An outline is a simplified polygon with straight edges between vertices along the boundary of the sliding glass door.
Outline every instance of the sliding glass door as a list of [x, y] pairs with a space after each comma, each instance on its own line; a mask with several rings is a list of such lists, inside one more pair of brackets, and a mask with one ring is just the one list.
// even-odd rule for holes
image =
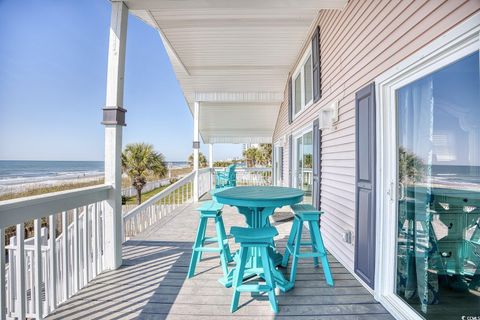
[[397, 295], [426, 319], [460, 319], [464, 316], [480, 316], [480, 94], [479, 55], [477, 51], [395, 90], [397, 141], [397, 180], [398, 184], [397, 209], [396, 263], [395, 290]]
[[304, 203], [312, 204], [313, 171], [313, 135], [311, 130], [296, 137], [295, 142], [295, 187], [304, 190], [305, 194], [304, 199]]

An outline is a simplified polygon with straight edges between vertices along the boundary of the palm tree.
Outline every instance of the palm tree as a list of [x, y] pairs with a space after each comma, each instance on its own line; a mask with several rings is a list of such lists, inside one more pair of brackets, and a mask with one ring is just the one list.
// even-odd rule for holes
[[165, 176], [167, 172], [164, 155], [155, 151], [153, 145], [144, 143], [134, 143], [126, 145], [126, 146], [122, 154], [122, 171], [130, 177], [133, 185], [137, 191], [137, 205], [141, 204], [141, 192], [147, 181], [147, 176], [156, 176], [160, 178]]
[[260, 144], [259, 148], [260, 154], [260, 161], [259, 161], [262, 165], [267, 166], [271, 165], [272, 161], [272, 144]]
[[257, 148], [252, 147], [243, 151], [243, 155], [247, 164], [247, 167], [253, 167], [255, 166], [258, 155], [258, 151]]
[[412, 152], [407, 151], [403, 147], [399, 147], [399, 181], [407, 184], [411, 183], [415, 183], [421, 181], [425, 174], [426, 167], [421, 158], [416, 155]]
[[[205, 156], [202, 152], [199, 152], [199, 167], [204, 168], [202, 167], [207, 167], [207, 160]], [[190, 167], [193, 167], [193, 154], [190, 154], [190, 155], [187, 160]]]
[[243, 155], [248, 167], [259, 165], [264, 165], [266, 166], [271, 165], [272, 157], [272, 144], [260, 144], [259, 148], [253, 147], [249, 148], [243, 151]]

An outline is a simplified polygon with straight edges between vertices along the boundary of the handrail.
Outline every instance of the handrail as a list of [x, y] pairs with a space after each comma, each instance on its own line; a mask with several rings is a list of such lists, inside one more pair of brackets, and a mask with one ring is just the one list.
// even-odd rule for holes
[[[161, 179], [152, 181], [148, 181], [144, 186], [142, 190], [142, 193], [151, 191], [162, 186], [170, 185], [169, 184], [171, 179], [167, 178], [163, 178]], [[130, 197], [135, 196], [137, 191], [135, 187], [133, 186], [130, 186], [122, 188], [122, 195], [125, 196]]]
[[[0, 306], [0, 319], [6, 315], [10, 318], [41, 318], [55, 310], [59, 304], [67, 300], [107, 268], [104, 252], [111, 249], [105, 246], [106, 201], [113, 190], [113, 186], [104, 184], [94, 186], [4, 201], [0, 202], [0, 241], [2, 248], [0, 259], [0, 295], [2, 299]], [[25, 222], [34, 220], [34, 237], [24, 239]], [[4, 244], [5, 229], [10, 226], [16, 226], [15, 236], [10, 237], [8, 246]], [[41, 228], [41, 223], [46, 217], [48, 228]], [[62, 225], [56, 225], [59, 217]], [[7, 256], [3, 253], [7, 248]]]
[[192, 177], [195, 173], [196, 172], [192, 172], [187, 175], [181, 179], [174, 183], [169, 186], [152, 197], [133, 209], [127, 213], [125, 214], [123, 218], [125, 219], [129, 218], [139, 212], [148, 207], [162, 198], [173, 190], [182, 185]]
[[34, 196], [2, 201], [0, 203], [0, 228], [3, 228], [30, 220], [41, 218], [49, 214], [68, 210], [80, 207], [89, 204], [107, 199], [112, 186], [103, 184], [105, 185], [94, 186], [64, 191], [50, 193]]
[[[142, 232], [176, 210], [177, 208], [186, 206], [187, 204], [195, 201], [196, 197], [195, 192], [198, 192], [199, 198], [211, 189], [212, 179], [211, 168], [205, 168], [197, 171], [192, 172], [178, 181], [171, 185], [143, 203], [126, 213], [123, 218], [123, 236], [125, 241]], [[197, 182], [197, 188], [194, 188], [196, 177], [198, 178]]]
[[272, 185], [272, 167], [237, 167], [235, 171], [236, 173], [236, 182], [237, 186], [246, 186], [257, 185], [255, 186], [264, 185]]

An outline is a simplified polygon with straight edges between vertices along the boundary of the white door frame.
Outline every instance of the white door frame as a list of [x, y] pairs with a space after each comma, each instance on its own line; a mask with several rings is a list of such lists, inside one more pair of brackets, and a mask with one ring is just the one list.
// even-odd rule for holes
[[398, 319], [422, 319], [422, 317], [400, 298], [395, 293], [396, 265], [397, 204], [397, 148], [395, 90], [444, 66], [480, 49], [480, 14], [476, 14], [383, 74], [375, 80], [376, 90], [377, 121], [376, 126], [378, 134], [377, 139], [377, 185], [378, 194], [376, 198], [376, 251], [375, 298], [382, 303], [391, 314]]
[[297, 186], [297, 155], [297, 141], [299, 137], [302, 137], [302, 154], [303, 152], [303, 135], [304, 135], [309, 132], [313, 132], [313, 126], [306, 126], [301, 129], [296, 131], [292, 136], [293, 141], [292, 142], [293, 155], [292, 160], [293, 161], [292, 166], [292, 187], [296, 188]]
[[282, 178], [276, 168], [276, 162], [278, 162], [280, 154], [279, 155], [279, 150], [282, 145], [281, 141], [276, 141], [275, 143], [274, 141], [272, 148], [273, 148], [272, 175], [272, 184], [275, 186], [281, 186], [282, 184]]

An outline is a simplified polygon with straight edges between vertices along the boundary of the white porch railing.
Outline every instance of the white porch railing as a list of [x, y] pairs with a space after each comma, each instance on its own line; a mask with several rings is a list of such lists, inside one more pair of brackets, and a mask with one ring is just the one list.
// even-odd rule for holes
[[[0, 246], [7, 250], [0, 253], [0, 319], [8, 319], [43, 318], [85, 286], [100, 273], [105, 270], [105, 203], [112, 186], [103, 185], [21, 199], [5, 201], [0, 204]], [[166, 216], [174, 210], [193, 201], [195, 173], [192, 172], [123, 216], [123, 238], [127, 239], [136, 235]], [[267, 168], [239, 168], [237, 174], [238, 185], [265, 185], [271, 182], [271, 170]], [[213, 181], [213, 170], [206, 168], [198, 171], [198, 192], [200, 197], [210, 191]], [[34, 237], [24, 239], [25, 222], [34, 220]], [[10, 238], [9, 244], [5, 247], [5, 229], [10, 226], [16, 226], [16, 235]], [[61, 225], [61, 230], [57, 231], [57, 219]], [[46, 223], [47, 227], [41, 228], [43, 218]]]
[[[166, 178], [168, 179], [164, 179], [153, 181], [147, 182], [143, 188], [141, 193], [145, 193], [160, 187], [168, 185], [170, 183], [170, 179]], [[132, 186], [126, 188], [122, 188], [122, 195], [128, 197], [136, 196], [137, 194], [137, 190]]]
[[[0, 252], [0, 318], [15, 318], [19, 319], [32, 318], [40, 319], [55, 310], [57, 306], [77, 292], [104, 270], [104, 201], [112, 187], [105, 185], [74, 190], [2, 202], [0, 206], [0, 247], [7, 249], [7, 257], [4, 251]], [[34, 220], [34, 237], [24, 240], [24, 223]], [[16, 225], [16, 236], [10, 238], [10, 244], [5, 247], [5, 227]], [[42, 218], [47, 218], [49, 228], [41, 228]], [[61, 232], [56, 231], [57, 216], [61, 222]]]
[[[150, 226], [154, 225], [161, 219], [179, 207], [187, 204], [193, 202], [193, 195], [194, 189], [193, 187], [195, 172], [192, 172], [186, 176], [160, 192], [151, 198], [147, 200], [124, 215], [123, 221], [124, 233], [124, 241], [140, 233]], [[211, 187], [211, 172], [209, 168], [199, 170], [198, 183], [199, 196], [203, 195], [209, 191]]]
[[[235, 171], [236, 173], [236, 178], [237, 186], [263, 186], [272, 185], [272, 168], [268, 167], [253, 167], [251, 168], [237, 167]], [[218, 171], [222, 171], [226, 168], [214, 168]]]

